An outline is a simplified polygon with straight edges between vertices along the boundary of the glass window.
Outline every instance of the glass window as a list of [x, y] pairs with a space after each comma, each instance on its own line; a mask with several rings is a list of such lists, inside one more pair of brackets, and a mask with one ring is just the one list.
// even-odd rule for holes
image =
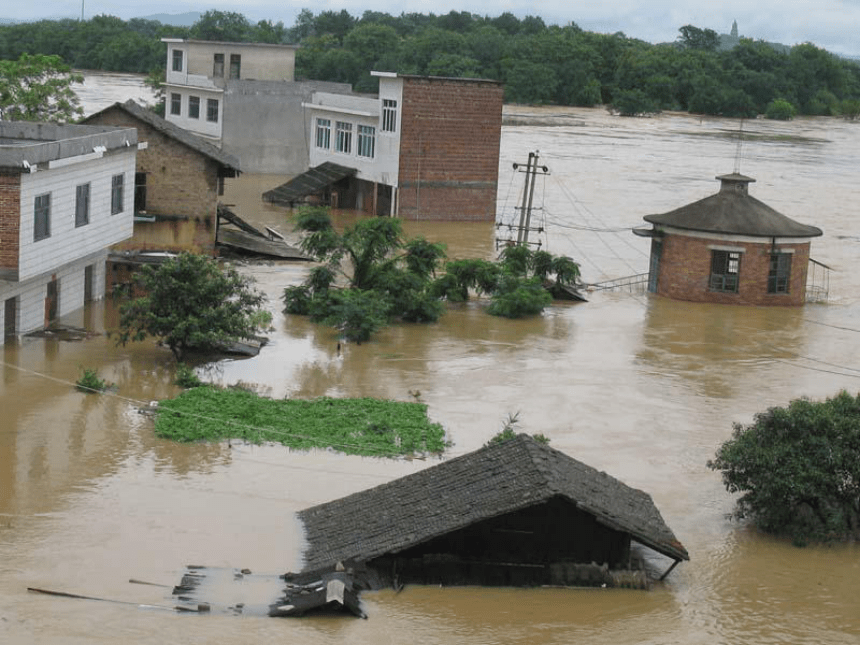
[[76, 186], [75, 227], [87, 225], [89, 221], [90, 183]]
[[111, 200], [111, 214], [116, 214], [121, 213], [124, 209], [124, 174], [119, 174], [112, 177]]
[[740, 252], [713, 250], [712, 255], [710, 281], [709, 286], [712, 291], [727, 292], [735, 293], [738, 292], [738, 284], [740, 257]]
[[382, 128], [383, 132], [395, 132], [397, 125], [397, 100], [383, 99]]
[[230, 62], [229, 79], [239, 79], [241, 70], [241, 56], [237, 54], [230, 54]]
[[352, 123], [338, 121], [336, 124], [336, 152], [351, 153], [352, 129]]
[[358, 147], [357, 154], [362, 157], [373, 158], [375, 153], [375, 130], [374, 126], [358, 125]]
[[768, 282], [767, 293], [785, 294], [789, 293], [790, 284], [791, 262], [791, 254], [785, 253], [770, 254]]
[[170, 111], [171, 115], [181, 115], [181, 95], [178, 93], [171, 93], [171, 102]]
[[146, 209], [146, 192], [147, 176], [145, 172], [135, 172], [134, 208], [136, 212], [144, 212]]
[[207, 99], [207, 121], [217, 123], [219, 116], [219, 103], [217, 99]]
[[219, 78], [223, 78], [224, 74], [224, 53], [215, 53], [213, 61], [213, 76]]
[[175, 48], [172, 52], [172, 71], [179, 72], [183, 71], [183, 51]]
[[38, 241], [50, 237], [50, 193], [36, 196], [34, 202], [34, 241]]
[[200, 113], [200, 98], [196, 96], [189, 96], [188, 103], [188, 118], [199, 119]]
[[327, 119], [318, 118], [316, 128], [316, 147], [323, 149], [330, 149], [331, 143], [330, 141], [331, 137], [331, 121]]

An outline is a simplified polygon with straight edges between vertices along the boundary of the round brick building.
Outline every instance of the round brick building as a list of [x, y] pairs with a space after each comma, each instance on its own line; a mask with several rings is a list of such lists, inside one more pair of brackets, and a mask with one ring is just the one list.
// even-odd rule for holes
[[634, 230], [636, 234], [652, 238], [649, 278], [649, 291], [678, 300], [729, 304], [797, 306], [804, 304], [811, 239], [822, 235], [821, 229], [794, 221], [749, 195], [748, 185], [756, 180], [740, 174], [734, 173], [716, 177], [722, 182], [718, 193], [666, 213], [644, 216], [653, 228]]

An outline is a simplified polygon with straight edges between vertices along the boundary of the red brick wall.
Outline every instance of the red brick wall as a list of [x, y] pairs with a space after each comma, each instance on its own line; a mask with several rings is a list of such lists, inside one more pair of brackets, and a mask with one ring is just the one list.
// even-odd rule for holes
[[[667, 234], [663, 239], [657, 293], [678, 300], [727, 304], [796, 306], [804, 304], [810, 246], [809, 242], [782, 244], [775, 246], [778, 251], [793, 249], [789, 294], [767, 294], [770, 255], [773, 248], [769, 241], [760, 243], [725, 241]], [[714, 292], [708, 289], [711, 266], [712, 246], [742, 248], [739, 272], [739, 285], [737, 293]]]
[[16, 173], [0, 172], [0, 269], [13, 271], [17, 272], [19, 264], [20, 216], [20, 175]]
[[[148, 147], [137, 152], [137, 172], [146, 172], [147, 179], [146, 212], [151, 215], [176, 216], [197, 222], [197, 231], [189, 249], [187, 236], [182, 244], [174, 248], [169, 244], [154, 242], [148, 239], [130, 240], [122, 244], [121, 248], [126, 249], [159, 247], [168, 250], [186, 250], [211, 253], [214, 249], [215, 222], [218, 197], [218, 164], [204, 155], [167, 136], [124, 111], [114, 108], [87, 120], [88, 124], [123, 126], [137, 128], [139, 141], [147, 141]], [[135, 237], [139, 227], [135, 225]]]
[[404, 78], [402, 103], [399, 184], [399, 215], [405, 219], [420, 219], [486, 221], [495, 221], [503, 90], [500, 84], [476, 81], [435, 78]]

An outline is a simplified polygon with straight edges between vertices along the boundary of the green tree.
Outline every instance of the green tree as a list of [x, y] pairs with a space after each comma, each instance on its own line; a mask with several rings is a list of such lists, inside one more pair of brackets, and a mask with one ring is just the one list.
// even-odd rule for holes
[[82, 115], [78, 97], [73, 88], [74, 83], [83, 83], [83, 76], [72, 72], [58, 56], [37, 54], [33, 55], [21, 54], [17, 61], [0, 61], [0, 119], [9, 120], [44, 121], [63, 123], [74, 121]]
[[212, 9], [205, 12], [193, 25], [190, 30], [190, 37], [195, 39], [230, 42], [244, 42], [252, 40], [253, 30], [252, 26], [244, 15], [236, 12], [226, 12]]
[[714, 52], [718, 49], [720, 42], [719, 34], [711, 29], [701, 29], [691, 25], [685, 25], [679, 29], [680, 33], [678, 41], [683, 48], [701, 50]]
[[222, 268], [216, 260], [202, 255], [183, 253], [157, 267], [145, 266], [138, 275], [137, 285], [145, 295], [121, 304], [118, 344], [143, 340], [150, 335], [169, 347], [178, 361], [190, 350], [205, 351], [217, 350], [232, 342], [249, 337], [270, 323], [271, 315], [261, 307], [266, 297], [253, 288], [253, 280], [241, 274], [233, 267]]
[[756, 415], [752, 424], [746, 426], [736, 423], [731, 438], [722, 445], [708, 465], [711, 469], [721, 471], [724, 484], [730, 493], [740, 493], [735, 514], [740, 518], [748, 517], [766, 532], [790, 536], [800, 543], [810, 539], [860, 539], [860, 395], [854, 397], [843, 390], [836, 396], [819, 403], [804, 399], [792, 400], [787, 408], [774, 407]]
[[790, 102], [784, 99], [775, 99], [768, 104], [765, 113], [765, 118], [776, 120], [790, 120], [796, 115], [796, 110]]

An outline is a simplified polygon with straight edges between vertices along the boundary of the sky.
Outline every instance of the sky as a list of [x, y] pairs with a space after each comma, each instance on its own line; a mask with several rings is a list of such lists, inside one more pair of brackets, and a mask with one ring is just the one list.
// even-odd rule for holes
[[328, 10], [339, 11], [344, 9], [357, 18], [367, 9], [397, 15], [406, 12], [444, 14], [454, 10], [495, 17], [507, 11], [519, 17], [537, 14], [548, 24], [568, 25], [572, 21], [585, 30], [603, 33], [624, 32], [627, 36], [654, 43], [676, 40], [679, 27], [689, 24], [721, 33], [729, 33], [733, 20], [737, 20], [740, 36], [792, 45], [809, 42], [836, 54], [860, 57], [860, 0], [724, 0], [720, 2], [703, 2], [699, 0], [605, 0], [580, 3], [569, 0], [457, 0], [435, 0], [324, 0], [316, 2], [305, 0], [249, 0], [211, 3], [192, 0], [43, 0], [36, 3], [21, 2], [7, 3], [0, 10], [0, 18], [23, 20], [71, 17], [90, 17], [101, 14], [113, 15], [126, 20], [160, 13], [175, 14], [191, 11], [205, 12], [210, 9], [242, 13], [252, 23], [265, 19], [291, 26], [301, 8], [308, 8], [315, 14]]

